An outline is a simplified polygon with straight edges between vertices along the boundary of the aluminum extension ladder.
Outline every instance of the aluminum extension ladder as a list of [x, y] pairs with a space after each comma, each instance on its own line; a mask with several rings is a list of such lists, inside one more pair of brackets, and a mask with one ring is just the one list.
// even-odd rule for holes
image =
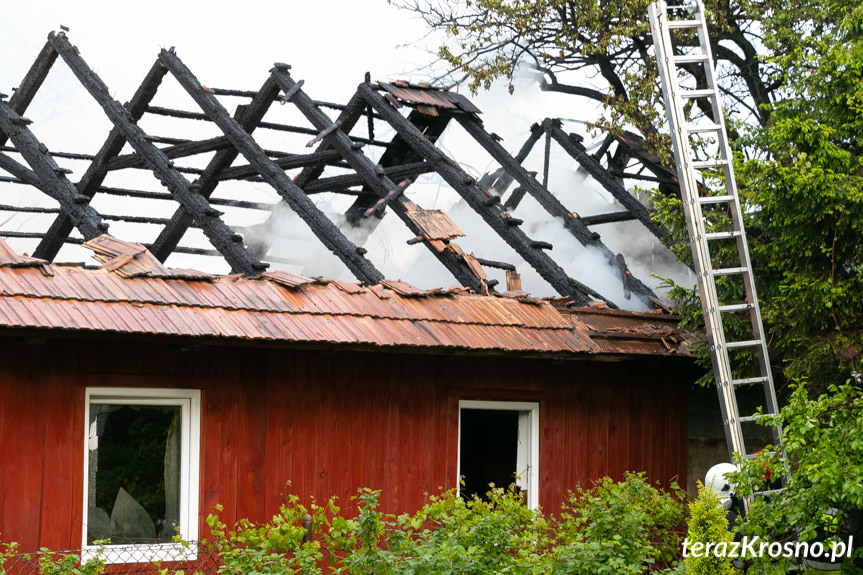
[[[704, 316], [729, 453], [747, 459], [755, 458], [758, 431], [765, 430], [754, 422], [761, 416], [752, 412], [741, 415], [739, 407], [740, 390], [761, 384], [764, 396], [757, 398], [764, 415], [774, 415], [779, 412], [745, 233], [728, 140], [721, 107], [702, 0], [689, 0], [670, 7], [664, 0], [658, 0], [649, 6], [649, 16], [660, 73], [680, 187]], [[741, 339], [739, 333], [729, 335], [723, 321], [732, 314], [748, 315], [752, 326], [742, 321], [746, 335]], [[736, 354], [747, 348], [757, 352], [757, 366], [739, 364]], [[772, 444], [782, 449], [780, 429], [772, 429]], [[707, 110], [696, 113], [697, 99], [711, 103]]]

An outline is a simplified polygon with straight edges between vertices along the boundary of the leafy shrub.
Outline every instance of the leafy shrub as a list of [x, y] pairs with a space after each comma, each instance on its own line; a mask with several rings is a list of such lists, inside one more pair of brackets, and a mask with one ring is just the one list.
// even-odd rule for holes
[[[378, 512], [380, 492], [366, 489], [358, 493], [358, 515], [344, 518], [334, 501], [305, 508], [293, 497], [267, 525], [258, 526], [243, 520], [230, 532], [215, 514], [208, 519], [224, 564], [221, 573], [308, 574], [316, 573], [393, 575], [519, 573], [534, 575], [558, 573], [579, 574], [628, 574], [673, 572], [679, 560], [684, 511], [681, 492], [675, 487], [668, 493], [648, 484], [642, 474], [629, 474], [620, 484], [604, 478], [593, 487], [573, 493], [559, 518], [546, 518], [541, 512], [528, 509], [521, 494], [513, 489], [492, 488], [486, 499], [458, 497], [453, 490], [432, 497], [417, 513], [394, 516]], [[317, 534], [313, 541], [303, 543], [302, 515], [312, 514]]]
[[[698, 498], [689, 504], [690, 517], [688, 524], [687, 537], [689, 550], [689, 556], [684, 559], [686, 575], [732, 575], [734, 571], [728, 554], [733, 537], [729, 530], [729, 525], [726, 516], [726, 510], [722, 507], [719, 499], [715, 492], [698, 482]], [[703, 549], [696, 554], [692, 549], [694, 543], [722, 545], [726, 552], [718, 556]]]

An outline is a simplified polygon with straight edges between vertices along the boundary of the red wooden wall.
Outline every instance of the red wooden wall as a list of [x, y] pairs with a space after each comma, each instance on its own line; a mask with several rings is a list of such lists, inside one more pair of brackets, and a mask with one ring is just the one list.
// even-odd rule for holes
[[189, 387], [202, 389], [201, 513], [205, 517], [217, 503], [224, 506], [223, 518], [229, 522], [243, 516], [261, 522], [273, 514], [288, 492], [300, 495], [304, 502], [338, 495], [343, 508], [352, 508], [349, 499], [361, 486], [382, 489], [382, 508], [388, 512], [412, 511], [424, 503], [423, 494], [456, 484], [458, 399], [490, 399], [540, 402], [540, 503], [547, 511], [557, 511], [567, 492], [607, 474], [619, 479], [626, 470], [645, 470], [651, 479], [662, 481], [686, 477], [686, 391], [690, 378], [687, 361], [645, 358], [624, 362], [555, 362], [537, 359], [460, 357], [358, 352], [326, 352], [248, 347], [205, 347], [192, 351], [161, 343], [55, 340], [33, 344], [5, 342], [0, 353], [0, 541], [17, 540], [25, 551], [39, 548], [70, 549], [80, 547], [84, 427], [84, 387], [89, 386]]

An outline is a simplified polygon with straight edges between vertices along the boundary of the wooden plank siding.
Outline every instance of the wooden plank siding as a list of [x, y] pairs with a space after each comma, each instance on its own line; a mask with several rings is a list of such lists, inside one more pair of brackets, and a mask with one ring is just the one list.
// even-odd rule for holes
[[[265, 522], [291, 492], [306, 504], [335, 495], [349, 513], [355, 504], [349, 499], [361, 487], [380, 489], [383, 512], [410, 512], [424, 504], [424, 493], [456, 485], [459, 399], [535, 401], [540, 403], [540, 503], [549, 513], [558, 511], [568, 492], [606, 475], [619, 479], [627, 470], [646, 470], [650, 478], [664, 483], [686, 475], [686, 392], [692, 377], [688, 360], [657, 358], [610, 362], [326, 351], [234, 346], [183, 348], [156, 341], [105, 341], [86, 338], [7, 342], [0, 348], [0, 540], [17, 540], [25, 552], [40, 548], [71, 549], [80, 547], [83, 465], [85, 386], [202, 388], [200, 513], [203, 518], [218, 504], [224, 505], [223, 519], [230, 522], [242, 517]], [[208, 534], [202, 519], [201, 535]]]

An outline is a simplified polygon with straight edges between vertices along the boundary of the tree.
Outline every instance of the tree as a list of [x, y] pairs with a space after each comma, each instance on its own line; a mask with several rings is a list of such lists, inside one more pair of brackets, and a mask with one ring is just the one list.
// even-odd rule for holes
[[[719, 81], [738, 154], [738, 175], [765, 322], [778, 379], [810, 376], [810, 385], [821, 388], [844, 380], [863, 357], [863, 292], [862, 275], [863, 201], [861, 183], [863, 113], [861, 107], [860, 8], [850, 1], [835, 0], [825, 5], [815, 0], [705, 0], [711, 43], [720, 73]], [[455, 3], [432, 0], [390, 0], [398, 6], [421, 14], [431, 29], [447, 32], [447, 42], [439, 50], [451, 73], [469, 82], [471, 89], [487, 88], [495, 78], [511, 78], [518, 65], [532, 65], [541, 71], [544, 88], [604, 102], [607, 113], [595, 122], [612, 129], [636, 126], [656, 147], [668, 146], [656, 137], [664, 120], [646, 16], [648, 0], [619, 0], [598, 3], [581, 0], [463, 0]], [[653, 196], [655, 214], [667, 228], [679, 233], [679, 256], [685, 261], [690, 258], [677, 197]], [[700, 306], [686, 290], [675, 290], [684, 315], [697, 330]], [[567, 75], [584, 80], [580, 85], [565, 84], [557, 79]], [[701, 356], [706, 368], [709, 364], [706, 351]]]
[[[648, 0], [615, 0], [604, 2], [577, 0], [463, 0], [456, 2], [437, 0], [389, 0], [396, 6], [419, 13], [431, 30], [446, 32], [448, 41], [439, 48], [439, 55], [449, 66], [450, 76], [458, 81], [467, 81], [472, 91], [489, 87], [498, 77], [511, 80], [519, 65], [533, 66], [542, 73], [542, 88], [602, 102], [610, 113], [598, 122], [609, 127], [636, 126], [645, 136], [654, 137], [664, 123], [649, 27], [646, 18]], [[765, 125], [769, 120], [771, 98], [783, 81], [780, 71], [762, 60], [758, 50], [762, 45], [761, 16], [775, 8], [776, 1], [726, 0], [706, 0], [711, 43], [722, 74], [721, 88], [735, 113], [746, 116], [759, 125]], [[708, 101], [699, 101], [700, 109], [709, 114]], [[564, 83], [567, 77], [573, 78], [573, 83]]]

